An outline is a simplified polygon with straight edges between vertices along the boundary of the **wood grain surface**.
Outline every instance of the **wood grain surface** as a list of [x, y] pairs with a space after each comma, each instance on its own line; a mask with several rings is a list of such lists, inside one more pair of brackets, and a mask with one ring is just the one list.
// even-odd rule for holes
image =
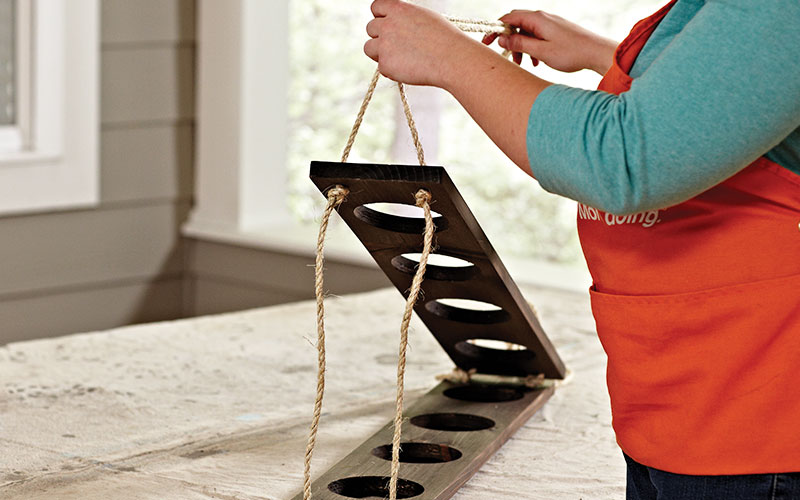
[[[312, 162], [310, 177], [323, 194], [334, 185], [342, 185], [351, 190], [339, 209], [339, 214], [361, 241], [396, 288], [404, 295], [410, 286], [414, 271], [406, 266], [398, 266], [397, 256], [421, 251], [422, 219], [383, 214], [365, 206], [374, 203], [414, 204], [414, 194], [419, 189], [427, 189], [432, 195], [431, 207], [436, 213], [435, 253], [471, 262], [477, 272], [468, 279], [441, 279], [429, 272], [422, 286], [421, 297], [414, 310], [458, 367], [466, 370], [475, 369], [481, 373], [524, 376], [543, 373], [547, 378], [560, 379], [564, 377], [566, 369], [535, 314], [524, 298], [443, 167], [425, 166]], [[438, 299], [464, 299], [482, 302], [498, 307], [501, 311], [474, 311], [443, 306]], [[518, 351], [489, 349], [466, 343], [475, 339], [511, 342], [527, 349]]]
[[[498, 399], [494, 401], [465, 401], [446, 396], [447, 390], [458, 389], [475, 390], [470, 386], [442, 382], [404, 412], [403, 443], [424, 443], [432, 446], [426, 455], [430, 459], [442, 458], [438, 447], [452, 448], [461, 455], [456, 459], [434, 463], [408, 463], [401, 459], [400, 478], [420, 486], [423, 492], [409, 491], [407, 498], [418, 500], [449, 500], [480, 468], [553, 394], [553, 388], [536, 390], [502, 387], [477, 387], [482, 399]], [[389, 423], [359, 446], [333, 467], [320, 476], [312, 485], [312, 497], [322, 500], [341, 500], [348, 497], [336, 493], [332, 485], [343, 478], [388, 477], [390, 472], [393, 425]], [[494, 424], [490, 428], [469, 431], [435, 430], [421, 427], [409, 421], [415, 417], [442, 414], [463, 416], [455, 422], [463, 422], [465, 415], [490, 419]], [[388, 444], [389, 460], [376, 456], [373, 451]], [[376, 498], [389, 496], [384, 485], [383, 491], [377, 490]], [[302, 500], [303, 496], [301, 491], [293, 500]], [[491, 393], [497, 393], [500, 397], [492, 398]], [[507, 399], [509, 395], [519, 399]], [[361, 497], [354, 494], [350, 498]]]

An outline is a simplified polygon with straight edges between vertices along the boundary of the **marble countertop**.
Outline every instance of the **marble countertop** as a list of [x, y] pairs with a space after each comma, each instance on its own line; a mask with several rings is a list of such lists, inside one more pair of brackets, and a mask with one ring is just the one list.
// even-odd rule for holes
[[[0, 497], [8, 500], [69, 499], [171, 499], [286, 500], [301, 490], [303, 460], [316, 383], [315, 312], [313, 301], [254, 310], [11, 344], [0, 349]], [[523, 292], [534, 305], [549, 336], [574, 376], [557, 390], [553, 398], [512, 437], [454, 497], [458, 500], [579, 499], [624, 498], [625, 464], [614, 440], [605, 381], [605, 356], [596, 337], [586, 294], [524, 287]], [[321, 425], [312, 472], [318, 476], [393, 417], [397, 344], [404, 299], [394, 289], [327, 299], [328, 378]], [[406, 375], [407, 405], [436, 385], [435, 375], [450, 371], [452, 363], [416, 316], [412, 322]]]

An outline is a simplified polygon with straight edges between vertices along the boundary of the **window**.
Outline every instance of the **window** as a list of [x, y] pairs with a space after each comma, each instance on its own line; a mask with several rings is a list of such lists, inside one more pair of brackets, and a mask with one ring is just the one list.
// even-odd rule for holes
[[[413, 88], [409, 90], [409, 100], [420, 127], [420, 134], [429, 164], [444, 165], [500, 254], [537, 259], [559, 264], [583, 265], [575, 227], [575, 203], [546, 193], [499, 151], [449, 95], [437, 89]], [[362, 47], [366, 39], [365, 26], [371, 17], [367, 3], [356, 6], [350, 3], [319, 0], [290, 1], [290, 69], [288, 166], [289, 170], [289, 206], [292, 214], [300, 224], [313, 224], [325, 203], [307, 179], [310, 159], [338, 160], [358, 107], [374, 68], [374, 63], [363, 56]], [[663, 0], [610, 0], [599, 5], [575, 0], [540, 0], [533, 6], [522, 0], [460, 0], [429, 0], [423, 3], [437, 11], [467, 17], [493, 19], [515, 8], [536, 8], [560, 15], [590, 29], [621, 40], [636, 20], [657, 10]], [[394, 83], [383, 78], [365, 118], [350, 160], [380, 163], [417, 163]], [[533, 69], [528, 59], [524, 66], [548, 80], [586, 88], [596, 88], [601, 76], [587, 70], [569, 75], [550, 70], [543, 65]]]
[[0, 127], [4, 128], [15, 124], [15, 93], [16, 89], [15, 74], [15, 31], [14, 8], [14, 0], [0, 0]]
[[0, 215], [92, 205], [98, 201], [98, 25], [98, 0], [0, 0], [0, 130]]
[[[198, 140], [196, 206], [183, 232], [190, 236], [303, 253], [313, 253], [315, 228], [324, 201], [307, 177], [310, 160], [338, 160], [375, 65], [362, 52], [366, 22], [370, 19], [369, 2], [359, 3], [318, 0], [282, 0], [268, 3], [261, 0], [199, 0]], [[409, 96], [429, 162], [445, 166], [513, 274], [529, 266], [515, 266], [507, 257], [559, 265], [552, 283], [563, 282], [563, 264], [583, 269], [575, 231], [575, 204], [546, 193], [507, 160], [450, 97], [435, 89], [409, 88]], [[398, 104], [396, 86], [383, 79], [358, 136], [350, 161], [415, 163], [415, 157]], [[609, 0], [599, 5], [576, 0], [539, 0], [534, 8], [553, 12], [613, 38], [622, 39], [637, 20], [657, 10], [663, 0]], [[492, 19], [514, 8], [525, 8], [525, 0], [427, 0], [434, 9], [458, 16]], [[549, 80], [586, 87], [595, 87], [601, 78], [587, 71], [567, 76], [539, 66], [534, 72]], [[368, 260], [366, 253], [358, 257], [357, 246], [332, 253]], [[328, 247], [333, 251], [338, 237], [333, 236]], [[577, 275], [585, 280], [585, 270]]]
[[19, 94], [24, 89], [25, 73], [19, 66], [18, 52], [22, 51], [26, 39], [25, 35], [20, 33], [20, 28], [27, 20], [23, 18], [16, 0], [0, 0], [0, 151], [15, 151], [21, 148], [22, 142], [21, 124], [24, 120], [20, 115], [19, 109], [25, 106], [19, 101], [24, 100], [24, 95]]

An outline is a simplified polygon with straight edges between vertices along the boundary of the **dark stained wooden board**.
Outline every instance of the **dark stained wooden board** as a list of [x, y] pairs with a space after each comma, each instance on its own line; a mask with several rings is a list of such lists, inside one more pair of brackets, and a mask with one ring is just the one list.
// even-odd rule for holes
[[[405, 296], [413, 278], [413, 267], [394, 266], [392, 261], [401, 254], [422, 252], [423, 219], [390, 219], [364, 210], [363, 205], [380, 202], [414, 205], [414, 195], [421, 187], [432, 194], [431, 208], [441, 215], [434, 240], [435, 252], [474, 263], [474, 273], [468, 277], [452, 275], [437, 276], [436, 269], [429, 266], [415, 311], [457, 366], [465, 370], [476, 369], [479, 373], [522, 376], [543, 373], [547, 378], [562, 379], [566, 374], [565, 366], [546, 335], [533, 311], [512, 279], [444, 168], [425, 166], [312, 162], [310, 178], [323, 194], [336, 185], [346, 186], [351, 191], [339, 209], [339, 214], [367, 249], [380, 267], [400, 292]], [[443, 298], [470, 299], [497, 305], [504, 313], [475, 313], [443, 309], [433, 301]], [[509, 342], [523, 346], [527, 350], [515, 351], [490, 349], [466, 343], [467, 339], [485, 339]]]
[[[401, 463], [399, 477], [422, 486], [423, 493], [408, 497], [417, 500], [445, 500], [451, 498], [460, 487], [552, 396], [554, 388], [548, 388], [533, 390], [484, 386], [471, 387], [443, 381], [404, 412], [403, 443], [424, 443], [438, 447], [450, 447], [462, 454], [455, 460], [438, 463]], [[335, 493], [328, 487], [334, 482], [351, 477], [373, 477], [386, 478], [390, 475], [391, 461], [372, 454], [376, 448], [392, 444], [393, 426], [390, 422], [312, 483], [312, 497], [318, 500], [341, 500], [345, 498], [362, 498], [356, 495], [351, 496]], [[416, 417], [431, 414], [456, 414], [487, 418], [495, 424], [485, 429], [465, 431], [434, 430], [413, 425]], [[495, 402], [464, 401], [445, 396], [445, 390], [477, 390], [479, 396], [492, 395], [493, 391], [499, 391], [500, 396], [513, 394], [520, 399]], [[301, 491], [293, 500], [301, 500], [303, 496]], [[375, 495], [363, 498], [380, 498], [384, 495]]]

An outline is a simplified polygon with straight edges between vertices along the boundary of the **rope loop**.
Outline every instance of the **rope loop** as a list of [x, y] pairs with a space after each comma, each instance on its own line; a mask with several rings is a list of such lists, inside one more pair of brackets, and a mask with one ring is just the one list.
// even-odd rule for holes
[[[401, 336], [397, 374], [397, 392], [389, 496], [390, 500], [396, 500], [399, 471], [399, 459], [402, 422], [405, 365], [408, 340], [408, 330], [413, 310], [419, 295], [429, 256], [432, 250], [435, 229], [430, 207], [432, 199], [431, 192], [420, 188], [415, 194], [415, 204], [424, 210], [425, 226], [423, 238], [423, 248], [418, 267], [411, 284], [401, 324]], [[345, 199], [349, 191], [345, 186], [337, 185], [326, 192], [327, 202], [320, 224], [315, 263], [315, 288], [317, 311], [317, 338], [318, 360], [317, 391], [312, 422], [305, 457], [303, 499], [311, 500], [311, 460], [317, 437], [325, 385], [325, 341], [324, 318], [323, 253], [324, 241], [331, 214]], [[381, 73], [377, 69], [373, 75], [360, 107], [341, 157], [341, 162], [346, 163], [363, 120], [367, 108], [374, 94]], [[448, 17], [461, 31], [488, 33], [514, 33], [513, 27], [498, 21], [493, 21]], [[397, 82], [398, 89], [406, 118], [417, 153], [419, 164], [425, 166], [424, 153], [406, 95], [403, 83]], [[506, 50], [504, 57], [509, 56]]]
[[[446, 16], [444, 17], [462, 31], [466, 32], [485, 33], [512, 34], [517, 31], [513, 26], [499, 21], [494, 21]], [[346, 163], [363, 120], [367, 108], [375, 92], [380, 76], [380, 72], [377, 68], [369, 84], [368, 89], [363, 99], [341, 157], [341, 162]], [[415, 123], [407, 100], [403, 82], [397, 82], [398, 87], [404, 111], [415, 147], [420, 165], [426, 165], [423, 150]], [[504, 58], [508, 58], [511, 52], [506, 49], [502, 54]]]

